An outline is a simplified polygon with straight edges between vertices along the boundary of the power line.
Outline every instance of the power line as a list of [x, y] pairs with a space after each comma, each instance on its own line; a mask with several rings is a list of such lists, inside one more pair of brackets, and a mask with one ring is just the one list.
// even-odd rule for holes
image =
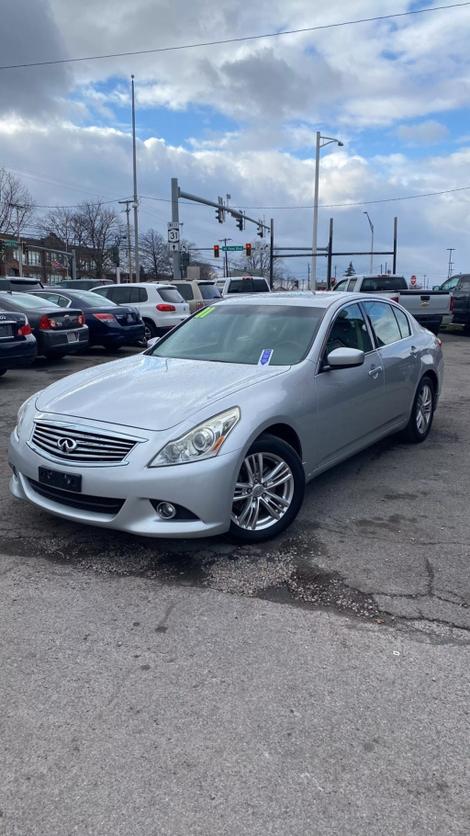
[[[470, 190], [470, 186], [466, 186], [438, 191], [384, 198], [372, 200], [342, 203], [320, 204], [320, 208], [343, 208], [403, 201], [438, 196]], [[313, 209], [313, 205], [282, 205], [278, 206], [258, 205], [252, 205], [248, 206], [243, 204], [243, 208], [249, 210], [309, 210]], [[168, 198], [141, 195], [141, 199], [151, 200], [159, 202], [171, 203]], [[180, 201], [181, 204], [190, 206], [197, 205], [190, 202]]]
[[7, 70], [65, 64], [108, 59], [153, 54], [178, 51], [259, 40], [284, 36], [325, 30], [367, 23], [385, 21], [437, 11], [466, 7], [470, 5], [470, 0], [463, 2], [411, 10], [384, 15], [348, 20], [335, 23], [323, 24], [300, 28], [267, 33], [242, 36], [216, 40], [138, 50], [68, 58], [46, 59], [36, 61], [0, 66], [0, 70]]

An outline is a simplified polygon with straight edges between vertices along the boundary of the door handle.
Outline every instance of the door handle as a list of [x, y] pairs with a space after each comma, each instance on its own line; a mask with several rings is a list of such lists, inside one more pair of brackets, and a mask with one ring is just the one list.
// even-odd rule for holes
[[412, 345], [410, 349], [411, 356], [412, 355], [416, 355], [418, 350], [416, 346]]
[[382, 374], [383, 369], [379, 366], [375, 367], [373, 367], [368, 371], [369, 376], [375, 379], [380, 375], [378, 374]]

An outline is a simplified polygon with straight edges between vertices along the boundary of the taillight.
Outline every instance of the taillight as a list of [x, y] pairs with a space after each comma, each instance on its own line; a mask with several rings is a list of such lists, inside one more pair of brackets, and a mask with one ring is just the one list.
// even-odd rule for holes
[[40, 320], [39, 323], [39, 329], [44, 330], [54, 329], [56, 326], [56, 321], [52, 319], [50, 319], [48, 315], [43, 315]]
[[30, 325], [31, 324], [27, 323], [25, 325], [21, 326], [18, 330], [18, 335], [23, 336], [27, 336], [33, 333]]
[[156, 309], [157, 311], [164, 312], [174, 312], [176, 311], [176, 307], [174, 305], [168, 304], [157, 304]]
[[80, 313], [78, 317], [78, 324], [82, 326], [86, 325], [85, 324], [85, 318], [83, 313]]
[[442, 340], [438, 337], [436, 337], [436, 342], [438, 346], [438, 347], [442, 347]]
[[[109, 313], [94, 313], [93, 316], [99, 320], [102, 321], [109, 321], [114, 320], [114, 315]], [[80, 324], [84, 324], [84, 318], [82, 314], [82, 316], [83, 322]]]

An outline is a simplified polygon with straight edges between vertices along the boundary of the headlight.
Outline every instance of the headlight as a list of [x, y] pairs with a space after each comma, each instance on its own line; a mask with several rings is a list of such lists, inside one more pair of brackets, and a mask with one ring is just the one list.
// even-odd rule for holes
[[20, 438], [21, 429], [23, 424], [27, 409], [30, 403], [35, 400], [42, 390], [40, 390], [33, 395], [24, 402], [19, 408], [17, 415], [17, 420], [14, 432], [16, 439], [19, 440]]
[[237, 406], [209, 419], [196, 427], [183, 436], [166, 444], [162, 449], [151, 461], [148, 466], [151, 467], [168, 466], [210, 458], [217, 455], [231, 431], [240, 419], [240, 410]]

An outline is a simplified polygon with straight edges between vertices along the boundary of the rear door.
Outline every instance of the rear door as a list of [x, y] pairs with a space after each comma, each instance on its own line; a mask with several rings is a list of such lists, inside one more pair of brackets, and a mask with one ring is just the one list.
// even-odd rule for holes
[[408, 418], [416, 391], [420, 369], [420, 362], [415, 339], [412, 334], [412, 329], [407, 315], [397, 307], [381, 301], [365, 301], [361, 303], [373, 332], [376, 346], [379, 351], [384, 370], [384, 401], [385, 423], [394, 424], [401, 424]]

